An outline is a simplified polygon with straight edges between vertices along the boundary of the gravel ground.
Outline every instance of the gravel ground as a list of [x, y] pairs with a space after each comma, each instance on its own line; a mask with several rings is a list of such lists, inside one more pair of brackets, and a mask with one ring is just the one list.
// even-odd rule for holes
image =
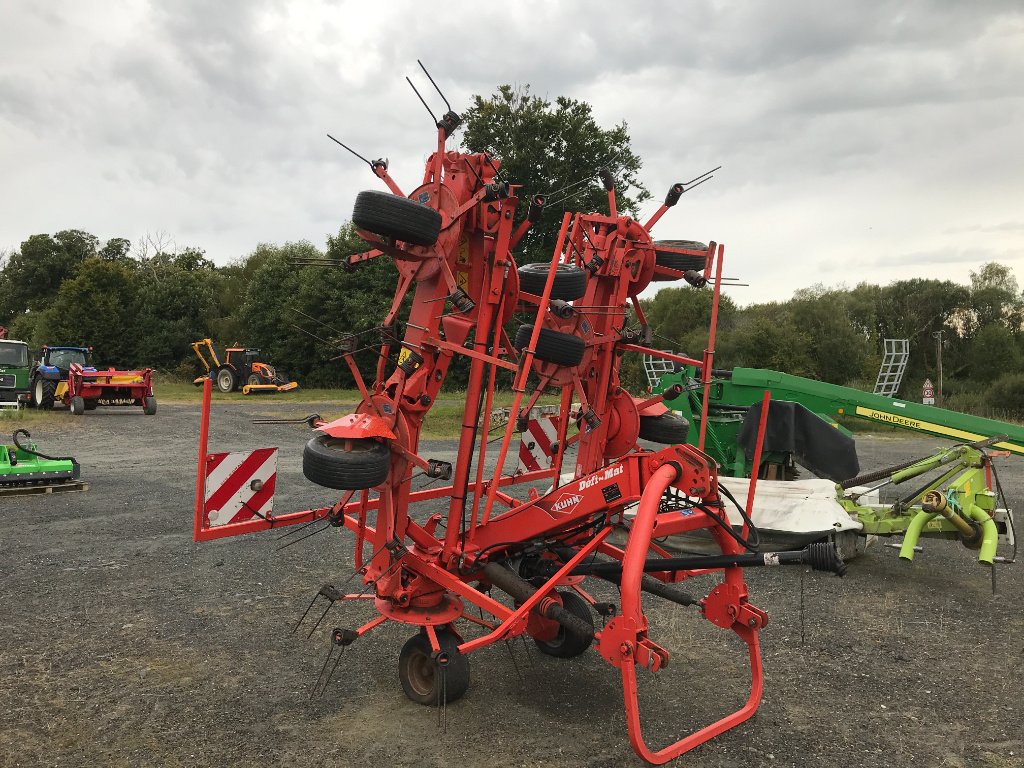
[[[32, 431], [45, 452], [75, 454], [92, 489], [85, 493], [0, 498], [0, 766], [283, 765], [640, 766], [626, 738], [619, 678], [595, 653], [566, 662], [544, 656], [524, 643], [493, 646], [472, 655], [473, 685], [465, 698], [447, 708], [447, 729], [438, 729], [437, 712], [407, 701], [396, 678], [397, 653], [410, 631], [390, 623], [351, 647], [322, 699], [307, 697], [326, 655], [329, 626], [356, 626], [372, 616], [369, 605], [336, 609], [312, 639], [289, 631], [315, 591], [325, 582], [340, 583], [351, 568], [351, 538], [334, 530], [278, 553], [272, 533], [199, 544], [190, 541], [198, 414], [194, 405], [162, 405], [157, 417], [145, 417], [136, 409], [107, 409], [43, 423]], [[1021, 566], [999, 568], [999, 595], [992, 596], [989, 574], [965, 548], [951, 542], [929, 542], [912, 565], [900, 562], [892, 549], [876, 546], [851, 564], [845, 580], [796, 569], [748, 570], [752, 602], [773, 616], [762, 637], [766, 683], [764, 701], [754, 719], [686, 755], [675, 764], [691, 766], [1024, 766], [1024, 628]], [[651, 607], [652, 637], [672, 651], [672, 665], [662, 673], [641, 675], [641, 705], [649, 742], [658, 747], [741, 705], [748, 683], [741, 644], [687, 609], [660, 604]], [[314, 405], [263, 401], [215, 406], [211, 450], [280, 445], [278, 512], [331, 503], [333, 495], [308, 483], [301, 476], [302, 430], [288, 426], [258, 427], [248, 421], [258, 413], [306, 414]], [[927, 453], [936, 439], [863, 437], [858, 441], [864, 470]], [[1001, 460], [1003, 481], [1012, 502], [1024, 493], [1020, 460]], [[427, 455], [451, 454], [454, 444], [430, 443]]]

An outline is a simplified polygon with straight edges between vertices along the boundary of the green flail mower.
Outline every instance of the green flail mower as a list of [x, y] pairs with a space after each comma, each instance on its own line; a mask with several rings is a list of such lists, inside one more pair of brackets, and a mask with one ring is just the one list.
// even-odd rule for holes
[[41, 489], [51, 487], [76, 484], [80, 476], [80, 466], [74, 458], [50, 456], [39, 451], [35, 443], [26, 442], [32, 437], [26, 429], [16, 429], [12, 435], [13, 444], [0, 446], [0, 491], [20, 488]]

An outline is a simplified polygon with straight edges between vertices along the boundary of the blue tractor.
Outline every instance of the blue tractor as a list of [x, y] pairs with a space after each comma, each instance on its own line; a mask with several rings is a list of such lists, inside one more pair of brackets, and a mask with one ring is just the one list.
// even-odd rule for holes
[[[56, 401], [62, 401], [65, 395], [70, 368], [73, 364], [81, 365], [86, 371], [96, 371], [91, 365], [92, 348], [65, 346], [44, 346], [40, 351], [38, 359], [34, 362], [30, 374], [31, 388], [30, 393], [36, 408], [51, 409]], [[96, 404], [87, 405], [88, 409], [94, 408]]]

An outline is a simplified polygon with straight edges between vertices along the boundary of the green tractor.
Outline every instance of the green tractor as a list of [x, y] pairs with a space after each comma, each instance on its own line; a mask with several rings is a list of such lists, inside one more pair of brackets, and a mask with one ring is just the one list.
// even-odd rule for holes
[[0, 408], [18, 408], [22, 403], [26, 403], [30, 397], [30, 369], [29, 350], [26, 343], [20, 341], [1, 339], [0, 344]]

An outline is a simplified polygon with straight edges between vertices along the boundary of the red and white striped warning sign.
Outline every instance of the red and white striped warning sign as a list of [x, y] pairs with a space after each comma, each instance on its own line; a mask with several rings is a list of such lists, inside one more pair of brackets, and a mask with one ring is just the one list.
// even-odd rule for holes
[[213, 453], [208, 455], [205, 476], [204, 528], [246, 521], [258, 517], [265, 517], [271, 512], [276, 483], [277, 448], [263, 448], [248, 452]]
[[520, 467], [521, 472], [537, 471], [543, 469], [549, 469], [553, 464], [553, 456], [552, 445], [557, 439], [559, 416], [535, 418], [528, 421], [526, 430], [522, 433], [519, 451]]

